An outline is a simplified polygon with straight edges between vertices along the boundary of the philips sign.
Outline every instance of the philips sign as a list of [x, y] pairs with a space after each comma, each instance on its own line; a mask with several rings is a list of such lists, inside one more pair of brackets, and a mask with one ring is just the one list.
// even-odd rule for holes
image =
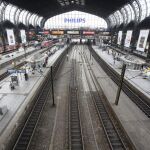
[[85, 21], [85, 18], [64, 18], [64, 22], [67, 23], [85, 23], [86, 19]]

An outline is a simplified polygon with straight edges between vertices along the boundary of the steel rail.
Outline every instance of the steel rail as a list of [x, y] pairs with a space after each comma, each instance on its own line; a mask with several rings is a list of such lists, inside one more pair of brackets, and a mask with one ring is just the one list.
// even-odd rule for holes
[[[129, 98], [143, 111], [148, 118], [150, 118], [150, 99], [146, 96], [130, 83], [125, 79], [124, 80], [122, 89]], [[98, 63], [103, 69], [112, 80], [118, 85], [120, 84], [120, 75], [104, 61], [91, 47], [89, 48], [93, 56]]]

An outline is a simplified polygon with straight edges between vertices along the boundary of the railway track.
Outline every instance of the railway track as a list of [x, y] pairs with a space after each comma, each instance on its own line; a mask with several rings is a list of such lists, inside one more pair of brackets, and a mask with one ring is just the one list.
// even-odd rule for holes
[[44, 84], [44, 85], [40, 94], [37, 99], [37, 101], [31, 113], [30, 114], [29, 118], [28, 118], [22, 131], [13, 149], [14, 150], [25, 150], [27, 149], [29, 145], [33, 134], [36, 128], [40, 115], [42, 111], [48, 95], [50, 88], [49, 88], [51, 83], [49, 78]]
[[77, 78], [76, 74], [77, 75], [76, 71], [75, 67], [76, 69], [76, 61], [74, 58], [72, 61], [72, 69], [70, 82], [69, 89], [70, 102], [69, 111], [69, 149], [72, 150], [82, 150], [84, 149], [82, 136], [82, 132], [80, 118], [79, 108], [78, 101], [78, 89], [77, 82]]
[[91, 81], [90, 83], [89, 78], [87, 75], [88, 73], [85, 71], [87, 70], [85, 65], [84, 64], [84, 69], [86, 76], [87, 82], [90, 90], [91, 96], [94, 102], [95, 106], [96, 109], [101, 123], [105, 133], [107, 139], [111, 150], [124, 150], [129, 149], [124, 142], [125, 139], [126, 141], [125, 137], [122, 137], [118, 130], [118, 128], [114, 122], [114, 121], [109, 113], [108, 109], [105, 104], [105, 102], [106, 100], [102, 90], [101, 89], [98, 82], [97, 81], [96, 77], [93, 72], [90, 64], [86, 55], [84, 53], [81, 57], [83, 62], [85, 59], [85, 61], [88, 66], [88, 70], [90, 77], [91, 80], [94, 86], [95, 90], [95, 92], [93, 89], [91, 85]]
[[[148, 97], [147, 97], [141, 92], [137, 89], [125, 79], [124, 80], [122, 89], [127, 96], [143, 111], [148, 118], [150, 118], [150, 102]], [[109, 76], [110, 76], [113, 81], [118, 85], [120, 84], [120, 78], [121, 78], [119, 74], [114, 70], [102, 59], [98, 55], [92, 48], [93, 47], [89, 47], [90, 50], [92, 54], [95, 59], [107, 74]]]
[[[28, 149], [33, 136], [37, 126], [39, 120], [43, 109], [45, 105], [47, 99], [51, 91], [51, 80], [50, 73], [51, 73], [50, 70], [44, 82], [40, 88], [39, 92], [35, 98], [35, 103], [32, 110], [31, 111], [26, 121], [24, 126], [19, 135], [17, 140], [16, 141], [14, 145], [13, 150], [26, 150]], [[53, 65], [53, 75], [55, 75], [66, 53], [66, 50], [57, 60]]]

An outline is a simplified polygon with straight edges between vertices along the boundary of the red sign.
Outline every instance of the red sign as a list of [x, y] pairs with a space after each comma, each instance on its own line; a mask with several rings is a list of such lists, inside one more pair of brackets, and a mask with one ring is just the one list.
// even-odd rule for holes
[[44, 31], [45, 36], [46, 35], [49, 34], [49, 31]]
[[93, 31], [83, 31], [83, 35], [94, 35], [96, 33]]

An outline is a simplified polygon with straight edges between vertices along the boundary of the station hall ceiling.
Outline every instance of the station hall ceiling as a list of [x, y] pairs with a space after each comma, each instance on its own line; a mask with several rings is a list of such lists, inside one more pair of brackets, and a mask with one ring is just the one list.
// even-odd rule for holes
[[7, 2], [11, 4], [13, 4], [19, 7], [27, 10], [33, 13], [39, 14], [39, 15], [44, 17], [45, 18], [49, 18], [59, 14], [74, 10], [82, 11], [85, 12], [89, 13], [105, 18], [112, 13], [121, 7], [129, 2], [131, 0], [5, 0], [5, 2]]

